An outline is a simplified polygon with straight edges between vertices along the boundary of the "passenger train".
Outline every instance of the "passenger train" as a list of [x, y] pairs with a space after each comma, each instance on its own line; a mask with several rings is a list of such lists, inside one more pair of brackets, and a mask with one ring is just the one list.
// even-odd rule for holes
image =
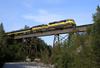
[[8, 32], [7, 35], [11, 36], [15, 36], [20, 35], [34, 33], [43, 32], [50, 31], [54, 30], [68, 28], [77, 26], [76, 25], [76, 24], [74, 20], [75, 19], [66, 19], [68, 20], [63, 20], [59, 21], [51, 22], [48, 24], [44, 24], [36, 26], [34, 26], [28, 29], [25, 29], [16, 31]]

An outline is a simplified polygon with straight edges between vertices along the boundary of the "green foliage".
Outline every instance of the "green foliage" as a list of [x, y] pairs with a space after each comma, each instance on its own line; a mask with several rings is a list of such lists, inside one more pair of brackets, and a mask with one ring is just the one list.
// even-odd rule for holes
[[56, 58], [55, 63], [55, 67], [58, 68], [68, 68], [71, 64], [73, 62], [73, 58], [72, 57], [68, 52], [67, 50], [63, 49], [62, 50], [57, 56], [56, 54], [56, 56], [55, 60]]
[[44, 51], [46, 47], [47, 49], [48, 47], [48, 45], [42, 40], [39, 38], [36, 37], [32, 38], [30, 42], [27, 46], [31, 47], [30, 48], [30, 55], [29, 53], [30, 58], [34, 58], [32, 59], [36, 58], [40, 58], [41, 56], [41, 51]]
[[0, 68], [2, 66], [5, 61], [5, 58], [4, 58], [6, 55], [6, 53], [7, 41], [6, 35], [3, 27], [3, 23], [1, 23], [0, 26]]
[[92, 49], [90, 45], [90, 36], [86, 33], [72, 33], [70, 36], [70, 40], [64, 41], [61, 45], [60, 43], [60, 47], [59, 45], [55, 47], [53, 53], [54, 53], [53, 56], [53, 60], [55, 61], [53, 61], [56, 67], [59, 68], [92, 68], [93, 64], [92, 66], [92, 59], [91, 61], [92, 57], [91, 58], [92, 54]]
[[98, 5], [97, 8], [97, 12], [94, 14], [93, 19], [94, 23], [92, 29], [91, 34], [92, 40], [91, 38], [91, 43], [93, 50], [93, 61], [95, 65], [95, 68], [100, 68], [100, 7]]
[[5, 57], [4, 51], [5, 53], [5, 47], [6, 49], [7, 45], [6, 39], [7, 41], [6, 37], [5, 32], [3, 28], [3, 24], [1, 22], [0, 27], [0, 58], [1, 62], [5, 62], [3, 60], [4, 55]]
[[1, 47], [5, 45], [6, 45], [7, 42], [5, 41], [7, 40], [5, 32], [3, 27], [3, 23], [1, 23], [0, 26], [0, 45]]
[[11, 41], [14, 39], [10, 40], [12, 39], [8, 37], [5, 33], [4, 28], [3, 30], [3, 25], [1, 22], [0, 27], [0, 65], [6, 62], [10, 62], [13, 61], [11, 62], [16, 61], [24, 61], [26, 57], [26, 56], [25, 53], [26, 55], [24, 48], [23, 50], [24, 47], [22, 43], [15, 43], [15, 41]]
[[[4, 55], [2, 60], [5, 62], [11, 62], [20, 61], [24, 61], [26, 58], [25, 51], [24, 53], [23, 46], [20, 44], [14, 44], [10, 45], [4, 49], [7, 51], [3, 51], [3, 53]], [[3, 48], [2, 47], [2, 49], [3, 49]]]
[[31, 39], [30, 41], [26, 41], [24, 44], [22, 41], [14, 40], [13, 38], [6, 36], [5, 32], [3, 28], [3, 24], [1, 22], [0, 27], [0, 64], [6, 62], [14, 62], [21, 61], [25, 61], [27, 56], [33, 60], [35, 58], [39, 57], [40, 59], [41, 55], [41, 51], [45, 51], [45, 47], [46, 48], [48, 52], [48, 56], [50, 56], [50, 49], [44, 41], [39, 38], [35, 38], [37, 37]]
[[49, 45], [48, 47], [41, 51], [41, 61], [46, 64], [51, 64], [51, 47]]
[[26, 50], [25, 52], [23, 44], [19, 43], [15, 43], [11, 45], [8, 47], [8, 54], [9, 54], [8, 58], [10, 62], [13, 61], [15, 62], [20, 61], [25, 61], [26, 57]]

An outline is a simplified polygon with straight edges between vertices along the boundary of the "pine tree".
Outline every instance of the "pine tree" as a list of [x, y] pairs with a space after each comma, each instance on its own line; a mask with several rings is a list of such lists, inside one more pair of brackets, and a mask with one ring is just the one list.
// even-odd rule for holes
[[95, 68], [100, 68], [100, 7], [98, 5], [97, 8], [97, 12], [94, 14], [93, 19], [94, 22], [91, 34], [92, 38], [92, 42], [93, 52], [93, 61], [95, 65]]
[[1, 23], [0, 26], [0, 68], [5, 61], [5, 56], [7, 55], [5, 55], [7, 43], [6, 41], [7, 41], [5, 32], [3, 27], [3, 23]]
[[6, 47], [7, 43], [6, 35], [3, 27], [3, 24], [1, 22], [0, 27], [0, 50], [4, 47]]
[[0, 26], [0, 45], [5, 45], [6, 41], [6, 37], [5, 32], [3, 27], [3, 23], [1, 23]]

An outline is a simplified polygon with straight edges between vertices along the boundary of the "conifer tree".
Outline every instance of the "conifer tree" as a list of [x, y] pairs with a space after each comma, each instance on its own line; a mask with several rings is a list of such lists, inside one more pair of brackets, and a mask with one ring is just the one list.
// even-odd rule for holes
[[100, 68], [100, 7], [98, 5], [96, 10], [98, 11], [94, 14], [93, 19], [94, 22], [91, 34], [92, 38], [92, 42], [93, 52], [93, 61], [95, 65], [95, 68]]
[[5, 32], [3, 27], [3, 23], [1, 23], [0, 26], [0, 45], [5, 45], [6, 41], [6, 39]]
[[6, 37], [5, 32], [3, 27], [3, 23], [1, 23], [0, 26], [0, 68], [5, 61], [5, 56], [7, 55], [5, 55], [7, 43], [6, 40], [7, 40]]

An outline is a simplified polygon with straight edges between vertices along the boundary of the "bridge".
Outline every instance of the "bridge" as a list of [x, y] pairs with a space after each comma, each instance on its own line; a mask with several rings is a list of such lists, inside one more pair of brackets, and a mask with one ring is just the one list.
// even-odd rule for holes
[[31, 37], [35, 37], [48, 36], [53, 35], [62, 34], [69, 33], [74, 31], [79, 32], [85, 32], [89, 26], [93, 25], [91, 24], [86, 24], [88, 25], [84, 25], [76, 26], [75, 30], [74, 28], [72, 28], [62, 29], [50, 31], [44, 32], [40, 32], [26, 35], [16, 36], [15, 35], [14, 39], [27, 38]]
[[[68, 34], [72, 32], [86, 32], [87, 28], [93, 25], [91, 24], [88, 24], [84, 25], [76, 26], [74, 29], [73, 27], [61, 29], [53, 30], [49, 31], [39, 32], [27, 34], [20, 35], [14, 36], [14, 39], [26, 39], [36, 37], [40, 37], [47, 36], [54, 35], [54, 37], [53, 46], [56, 42], [60, 41], [60, 36], [58, 35], [63, 34], [67, 34], [67, 38], [68, 38]], [[63, 39], [62, 37], [61, 40]]]

